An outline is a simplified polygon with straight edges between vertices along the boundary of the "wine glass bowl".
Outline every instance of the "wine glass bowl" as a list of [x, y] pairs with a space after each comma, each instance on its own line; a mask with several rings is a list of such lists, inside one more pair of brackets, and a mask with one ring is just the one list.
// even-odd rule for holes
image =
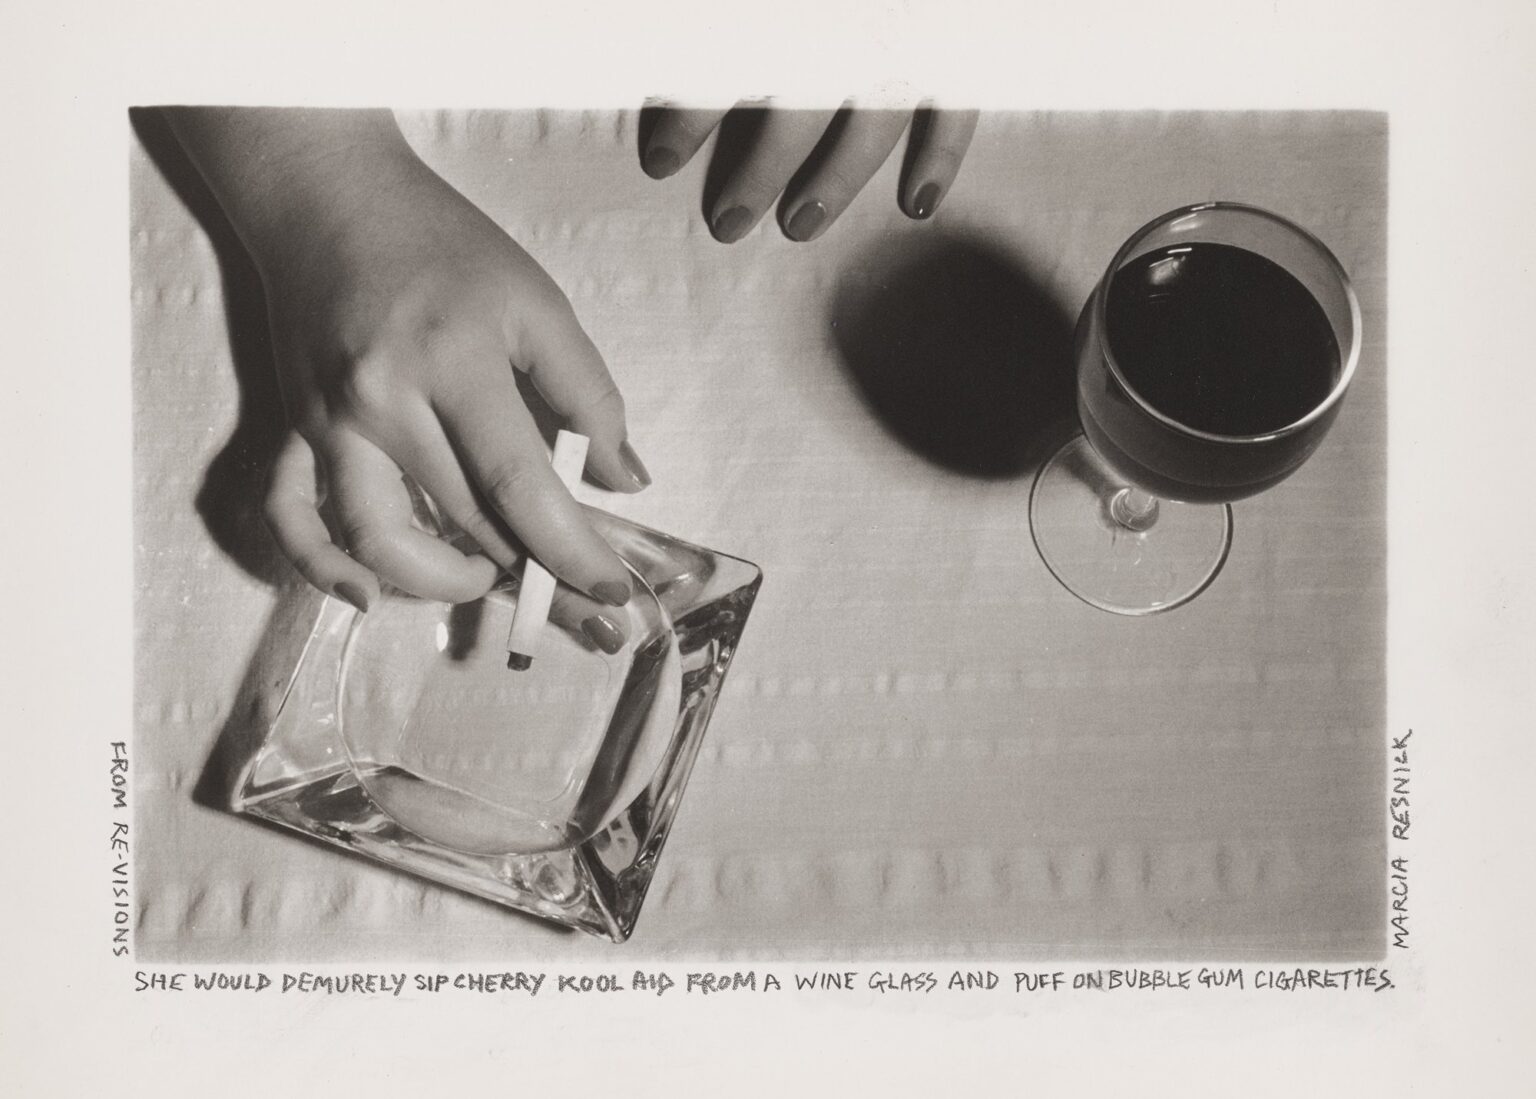
[[1042, 467], [1031, 494], [1031, 529], [1042, 556], [1057, 579], [1089, 604], [1127, 615], [1155, 613], [1186, 603], [1210, 585], [1226, 560], [1232, 534], [1229, 503], [1269, 489], [1290, 475], [1315, 451], [1335, 419], [1359, 361], [1360, 306], [1342, 266], [1316, 237], [1278, 215], [1244, 204], [1220, 202], [1184, 207], [1156, 218], [1130, 237], [1113, 258], [1080, 316], [1075, 345], [1079, 418], [1084, 432]]

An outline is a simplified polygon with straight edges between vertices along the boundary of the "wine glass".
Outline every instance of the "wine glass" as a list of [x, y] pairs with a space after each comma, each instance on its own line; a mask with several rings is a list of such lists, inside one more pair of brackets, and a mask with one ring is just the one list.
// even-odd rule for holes
[[1293, 473], [1317, 447], [1335, 418], [1358, 364], [1361, 342], [1360, 307], [1344, 269], [1319, 239], [1279, 215], [1240, 203], [1212, 202], [1178, 208], [1148, 223], [1121, 246], [1083, 309], [1075, 337], [1078, 411], [1083, 430], [1040, 468], [1031, 493], [1030, 522], [1036, 546], [1053, 575], [1074, 594], [1095, 607], [1125, 615], [1147, 615], [1183, 605], [1208, 587], [1228, 558], [1232, 528], [1230, 502], [1264, 491]]

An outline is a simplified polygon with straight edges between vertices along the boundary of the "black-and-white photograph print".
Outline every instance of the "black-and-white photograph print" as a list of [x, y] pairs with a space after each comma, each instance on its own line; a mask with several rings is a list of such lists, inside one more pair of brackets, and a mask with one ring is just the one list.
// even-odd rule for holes
[[881, 958], [1375, 963], [1388, 952], [1386, 775], [1386, 114], [1367, 111], [989, 111], [948, 104], [809, 110], [748, 101], [726, 112], [661, 102], [604, 110], [338, 110], [144, 106], [130, 112], [135, 562], [135, 956], [147, 963]]

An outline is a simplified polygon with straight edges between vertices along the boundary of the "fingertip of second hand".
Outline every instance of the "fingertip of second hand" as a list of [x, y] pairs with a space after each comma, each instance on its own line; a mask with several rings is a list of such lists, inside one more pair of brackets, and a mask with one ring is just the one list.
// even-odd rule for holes
[[943, 191], [936, 182], [928, 182], [921, 186], [915, 193], [910, 202], [909, 213], [914, 219], [923, 220], [931, 218], [936, 211]]
[[664, 146], [651, 146], [644, 155], [642, 166], [647, 175], [656, 180], [665, 179], [676, 173], [681, 166], [681, 159], [675, 151]]
[[715, 216], [711, 223], [712, 236], [722, 243], [735, 243], [745, 236], [753, 226], [755, 219], [751, 211], [744, 206], [736, 205], [724, 210]]
[[810, 242], [818, 236], [827, 219], [828, 212], [826, 207], [821, 201], [811, 200], [799, 206], [792, 215], [785, 226], [785, 233], [791, 240], [802, 243]]

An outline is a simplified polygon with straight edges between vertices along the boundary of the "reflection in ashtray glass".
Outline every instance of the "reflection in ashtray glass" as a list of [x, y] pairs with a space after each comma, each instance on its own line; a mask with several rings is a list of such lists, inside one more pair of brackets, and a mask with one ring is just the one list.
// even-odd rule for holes
[[680, 705], [681, 663], [671, 620], [638, 574], [629, 605], [603, 611], [622, 626], [628, 640], [616, 654], [606, 654], [552, 619], [545, 625], [531, 669], [508, 670], [505, 644], [518, 598], [511, 580], [475, 603], [450, 605], [395, 595], [353, 621], [337, 681], [337, 722], [352, 768], [369, 795], [398, 824], [425, 839], [470, 854], [525, 854], [567, 847], [596, 833], [612, 813], [633, 801], [656, 773], [664, 757]]

